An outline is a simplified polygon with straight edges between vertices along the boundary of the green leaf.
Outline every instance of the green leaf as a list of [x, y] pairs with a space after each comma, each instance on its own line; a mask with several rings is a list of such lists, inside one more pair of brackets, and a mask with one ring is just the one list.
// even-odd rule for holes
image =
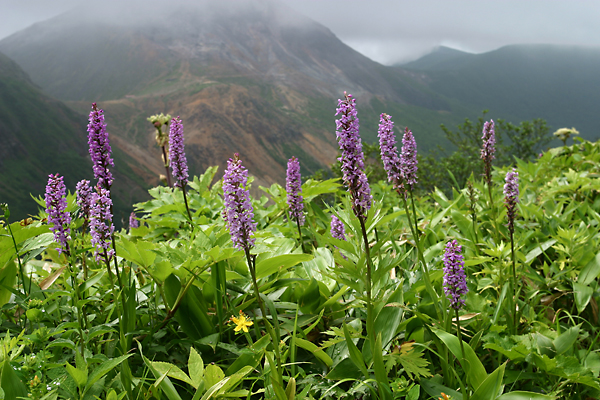
[[573, 346], [578, 338], [581, 324], [568, 329], [557, 337], [553, 342], [555, 348], [558, 355], [562, 354], [573, 348]]
[[[462, 363], [468, 380], [470, 383], [471, 387], [476, 388], [482, 384], [488, 376], [483, 365], [476, 354], [468, 344], [463, 342], [463, 346], [465, 351], [465, 356], [466, 360]], [[456, 337], [444, 331], [436, 329], [432, 329], [432, 332], [441, 339], [448, 348], [459, 361], [463, 359], [460, 343]]]
[[[254, 369], [250, 366], [246, 366], [239, 371], [232, 375], [228, 377], [224, 378], [209, 388], [202, 398], [202, 400], [207, 400], [211, 398], [219, 396], [227, 392], [232, 389], [247, 375]], [[207, 366], [207, 370], [212, 364]]]
[[594, 290], [590, 286], [584, 285], [573, 281], [573, 289], [575, 301], [578, 311], [580, 314], [584, 311], [592, 297]]
[[498, 395], [502, 387], [502, 383], [506, 364], [507, 363], [503, 364], [488, 376], [476, 390], [470, 400], [494, 400]]
[[190, 353], [188, 363], [188, 372], [192, 382], [191, 385], [196, 389], [199, 387], [202, 381], [204, 373], [204, 364], [202, 359], [194, 347], [190, 347]]
[[204, 377], [207, 388], [211, 388], [219, 382], [224, 379], [225, 375], [221, 368], [214, 364], [210, 364], [205, 367]]
[[67, 363], [66, 364], [66, 369], [69, 374], [73, 379], [80, 389], [81, 391], [85, 387], [88, 377], [87, 369], [83, 370], [72, 366], [71, 364]]
[[387, 376], [387, 372], [384, 365], [382, 353], [383, 351], [381, 341], [381, 332], [379, 332], [375, 341], [373, 359], [373, 365], [376, 379], [378, 384], [378, 388], [381, 399], [386, 400], [392, 400], [393, 397], [390, 388], [389, 382]]
[[0, 270], [0, 307], [4, 306], [9, 301], [12, 294], [11, 290], [15, 285], [17, 277], [17, 268], [16, 263], [10, 261], [5, 267]]
[[538, 393], [522, 391], [516, 391], [504, 394], [497, 398], [497, 400], [555, 400], [557, 397], [550, 395], [546, 395]]
[[193, 382], [188, 375], [184, 373], [181, 369], [174, 365], [170, 363], [164, 362], [157, 362], [151, 361], [152, 366], [160, 375], [165, 374], [170, 377], [176, 379], [183, 381], [193, 386]]
[[139, 240], [135, 243], [120, 236], [120, 239], [117, 244], [117, 254], [126, 260], [133, 262], [147, 269], [151, 265], [152, 265], [156, 257], [156, 253], [152, 251], [157, 247], [154, 243]]
[[600, 273], [600, 252], [596, 254], [595, 258], [590, 261], [581, 271], [578, 278], [578, 283], [582, 285], [589, 285], [593, 280], [597, 278]]
[[362, 354], [354, 343], [349, 333], [346, 323], [344, 323], [343, 326], [344, 334], [351, 359], [355, 365], [359, 368], [366, 380], [369, 377], [366, 365], [363, 358]]
[[277, 272], [282, 272], [295, 265], [302, 262], [308, 261], [313, 259], [313, 256], [309, 254], [284, 254], [277, 256], [266, 258], [257, 262], [256, 267], [256, 278], [259, 279], [273, 274]]
[[411, 379], [414, 374], [417, 378], [422, 377], [429, 377], [431, 374], [428, 368], [429, 362], [424, 357], [423, 352], [423, 348], [415, 347], [412, 342], [401, 344], [400, 354], [396, 355], [395, 356]]
[[304, 339], [296, 338], [295, 340], [297, 346], [302, 348], [310, 352], [321, 361], [329, 368], [333, 365], [333, 361], [330, 356], [317, 346], [313, 343]]
[[287, 397], [287, 400], [293, 400], [295, 399], [296, 391], [296, 382], [295, 378], [291, 377], [288, 382], [288, 384], [286, 388], [285, 393]]
[[93, 372], [89, 376], [85, 389], [85, 391], [90, 390], [91, 386], [106, 374], [134, 354], [127, 354], [104, 362], [98, 366], [94, 368]]
[[19, 398], [28, 398], [28, 393], [27, 388], [19, 378], [14, 370], [10, 364], [9, 360], [6, 358], [2, 364], [2, 368], [0, 380], [0, 386], [4, 393], [4, 398], [8, 400], [15, 400]]
[[537, 246], [530, 251], [529, 252], [526, 256], [526, 264], [530, 264], [532, 260], [536, 258], [544, 252], [549, 248], [553, 246], [557, 241], [556, 239], [551, 239]]

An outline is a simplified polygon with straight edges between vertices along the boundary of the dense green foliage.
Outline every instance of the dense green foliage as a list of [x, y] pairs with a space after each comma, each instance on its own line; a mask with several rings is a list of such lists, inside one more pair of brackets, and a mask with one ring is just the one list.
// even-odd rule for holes
[[[438, 189], [414, 201], [419, 235], [415, 239], [400, 199], [386, 183], [373, 184], [374, 204], [365, 223], [372, 265], [372, 303], [374, 330], [365, 330], [367, 316], [365, 270], [368, 266], [360, 225], [350, 208], [346, 192], [335, 180], [306, 182], [303, 186], [307, 222], [300, 232], [308, 254], [302, 252], [296, 226], [286, 219], [285, 190], [277, 184], [263, 189], [266, 195], [254, 201], [257, 234], [255, 276], [268, 316], [261, 317], [244, 253], [233, 248], [221, 214], [223, 204], [220, 180], [215, 182], [216, 167], [190, 182], [187, 193], [193, 221], [189, 221], [181, 192], [161, 186], [150, 190], [152, 200], [136, 205], [142, 226], [115, 234], [118, 269], [116, 282], [111, 281], [117, 270], [93, 259], [89, 235], [82, 231], [73, 195], [68, 197], [72, 216], [72, 259], [58, 254], [43, 211], [34, 219], [8, 223], [0, 227], [0, 296], [3, 332], [0, 386], [7, 399], [30, 394], [32, 398], [185, 399], [232, 398], [377, 398], [438, 399], [442, 392], [456, 399], [508, 399], [597, 398], [600, 393], [600, 363], [598, 335], [600, 199], [599, 188], [600, 144], [579, 140], [574, 146], [554, 148], [535, 161], [517, 161], [521, 192], [515, 231], [516, 297], [511, 296], [511, 248], [502, 199], [503, 169], [494, 169], [493, 207], [485, 195], [487, 188], [479, 179], [471, 180], [473, 191], [454, 188], [449, 197]], [[462, 349], [456, 336], [456, 324], [442, 290], [442, 255], [445, 244], [453, 238], [462, 245], [469, 290], [460, 318]], [[345, 223], [347, 241], [332, 238], [328, 231], [332, 213]], [[420, 265], [416, 247], [422, 248], [424, 265]], [[328, 205], [316, 200], [325, 197], [337, 200]]]

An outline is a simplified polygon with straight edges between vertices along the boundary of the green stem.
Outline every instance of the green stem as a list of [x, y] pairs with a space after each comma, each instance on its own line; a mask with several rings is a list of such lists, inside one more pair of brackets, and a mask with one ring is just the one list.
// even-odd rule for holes
[[[457, 328], [457, 336], [461, 349], [462, 356], [462, 360], [461, 365], [463, 366], [463, 370], [467, 363], [465, 355], [464, 346], [462, 339], [460, 325], [459, 314], [458, 309], [455, 309], [456, 320]], [[469, 400], [469, 392], [467, 388], [464, 389], [465, 400]]]
[[296, 216], [296, 221], [298, 232], [299, 237], [299, 241], [303, 251], [303, 253], [307, 253], [303, 240], [302, 235], [299, 219], [299, 218], [300, 217]]
[[[398, 188], [397, 192], [403, 200], [406, 214], [412, 234], [416, 244], [418, 261], [420, 261], [423, 277], [427, 291], [431, 297], [434, 304], [434, 306], [439, 321], [442, 321], [444, 313], [439, 303], [439, 297], [435, 291], [431, 282], [424, 258], [418, 234], [416, 230], [417, 225], [415, 221], [414, 227], [411, 217], [406, 197]], [[414, 199], [413, 201], [413, 211], [414, 209]], [[411, 200], [412, 198], [412, 191], [411, 193]], [[415, 220], [416, 218], [416, 212], [415, 214]]]
[[514, 298], [513, 303], [513, 334], [517, 334], [518, 316], [517, 318], [518, 295], [517, 281], [516, 268], [516, 261], [514, 247], [514, 240], [513, 231], [514, 230], [510, 229], [511, 252], [512, 264], [512, 276], [513, 294]]
[[166, 174], [167, 184], [169, 187], [172, 187], [171, 176], [169, 164], [169, 161], [167, 155], [165, 145], [161, 146], [163, 155], [163, 159], [166, 170]]
[[190, 224], [193, 224], [193, 222], [190, 210], [188, 204], [186, 192], [185, 188], [185, 184], [183, 187], [182, 185], [182, 190], [185, 204], [187, 212], [190, 222]]
[[[375, 343], [374, 320], [374, 315], [372, 297], [372, 272], [373, 268], [368, 239], [365, 224], [365, 217], [359, 215], [358, 217], [361, 227], [363, 240], [365, 248], [367, 267], [367, 280], [366, 284], [367, 300], [367, 336], [370, 340], [372, 351], [374, 348]], [[371, 354], [375, 354], [373, 350]]]
[[9, 230], [13, 243], [15, 250], [20, 272], [21, 282], [24, 294], [27, 294], [28, 297], [30, 293], [26, 293], [26, 290], [24, 280], [24, 273], [22, 264], [20, 259], [18, 247], [16, 242], [11, 228], [8, 220], [7, 218], [6, 224]]
[[258, 304], [262, 314], [262, 318], [267, 332], [271, 338], [276, 357], [276, 364], [279, 380], [278, 384], [283, 388], [282, 380], [283, 374], [281, 362], [281, 358], [279, 346], [280, 340], [276, 335], [271, 325], [268, 321], [267, 317], [266, 309], [261, 298], [256, 276], [255, 259], [250, 253], [249, 248], [244, 248], [245, 253], [252, 279], [253, 287]]

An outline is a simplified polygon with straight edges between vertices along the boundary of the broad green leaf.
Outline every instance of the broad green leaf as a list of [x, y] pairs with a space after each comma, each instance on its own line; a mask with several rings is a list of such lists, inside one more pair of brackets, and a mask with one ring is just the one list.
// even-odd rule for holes
[[220, 367], [214, 364], [208, 364], [205, 369], [204, 376], [205, 382], [207, 388], [211, 388], [219, 382], [226, 376]]
[[67, 363], [66, 364], [66, 369], [69, 374], [73, 379], [80, 389], [83, 389], [87, 383], [88, 377], [87, 369], [83, 370], [72, 366], [71, 364]]
[[152, 251], [156, 248], [155, 244], [150, 242], [142, 241], [133, 242], [120, 236], [120, 239], [117, 244], [117, 254], [126, 260], [131, 261], [147, 269], [154, 261], [156, 257], [156, 253]]
[[180, 368], [170, 363], [164, 362], [156, 362], [152, 361], [151, 364], [154, 369], [160, 374], [165, 374], [170, 377], [176, 379], [183, 381], [193, 386], [193, 383], [189, 376], [183, 372]]
[[580, 314], [584, 311], [592, 297], [594, 290], [589, 286], [581, 284], [577, 282], [573, 282], [573, 288], [575, 301], [577, 309]]
[[568, 329], [557, 337], [553, 342], [556, 350], [557, 354], [562, 354], [573, 348], [573, 346], [577, 340], [579, 333], [580, 329], [580, 325], [578, 325]]
[[256, 275], [257, 279], [260, 279], [278, 272], [282, 272], [295, 265], [302, 262], [312, 260], [313, 256], [309, 254], [285, 254], [267, 258], [257, 262], [256, 269]]
[[330, 356], [321, 349], [318, 346], [311, 342], [300, 338], [296, 338], [295, 341], [297, 346], [302, 348], [312, 353], [316, 357], [330, 368], [333, 364], [333, 361]]
[[555, 400], [557, 397], [550, 395], [546, 395], [538, 393], [522, 391], [516, 391], [504, 394], [497, 398], [497, 400]]
[[128, 354], [115, 358], [114, 358], [104, 362], [98, 366], [94, 368], [93, 372], [89, 375], [86, 386], [86, 392], [96, 382], [106, 374], [134, 354]]
[[10, 299], [12, 294], [11, 290], [15, 285], [17, 277], [17, 267], [15, 262], [9, 262], [0, 272], [0, 307], [4, 306]]
[[533, 248], [526, 256], [526, 264], [530, 264], [532, 260], [536, 258], [544, 252], [549, 248], [553, 246], [557, 241], [556, 239], [551, 239]]
[[27, 388], [19, 378], [7, 358], [2, 364], [2, 368], [0, 380], [0, 386], [4, 393], [4, 399], [11, 400], [15, 400], [19, 398], [28, 398], [28, 393]]
[[[476, 354], [468, 344], [463, 342], [466, 360], [462, 363], [468, 380], [470, 383], [471, 387], [475, 388], [479, 387], [488, 376], [483, 365]], [[444, 331], [436, 329], [432, 329], [432, 332], [441, 339], [448, 348], [454, 355], [457, 358], [462, 361], [463, 357], [460, 344], [456, 336], [450, 334]]]
[[596, 254], [595, 258], [590, 261], [581, 271], [578, 278], [578, 283], [582, 285], [589, 285], [593, 280], [597, 278], [600, 273], [600, 252]]
[[190, 353], [188, 363], [188, 372], [192, 382], [192, 386], [197, 389], [201, 383], [203, 378], [204, 372], [204, 364], [202, 359], [194, 347], [190, 347]]
[[475, 391], [472, 397], [469, 398], [472, 400], [495, 400], [501, 390], [506, 363], [503, 364], [490, 374]]
[[296, 395], [296, 381], [294, 377], [291, 377], [288, 382], [288, 384], [286, 388], [285, 393], [287, 397], [287, 400], [294, 400]]

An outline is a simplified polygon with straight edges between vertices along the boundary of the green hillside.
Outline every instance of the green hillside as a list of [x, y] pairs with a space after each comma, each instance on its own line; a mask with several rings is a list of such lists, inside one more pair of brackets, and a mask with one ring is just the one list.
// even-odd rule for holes
[[425, 73], [430, 81], [429, 86], [432, 90], [445, 96], [455, 99], [468, 107], [477, 107], [490, 110], [514, 121], [543, 118], [555, 129], [562, 127], [576, 127], [584, 138], [594, 140], [600, 138], [600, 115], [597, 111], [597, 106], [600, 102], [600, 76], [598, 72], [600, 65], [600, 49], [546, 45], [516, 45], [504, 47], [488, 53], [476, 55], [441, 49], [434, 53], [402, 67]]
[[[48, 175], [56, 173], [63, 175], [68, 189], [74, 192], [76, 183], [82, 179], [93, 180], [93, 174], [87, 148], [87, 116], [75, 112], [61, 102], [50, 98], [33, 85], [27, 75], [16, 63], [0, 52], [0, 142], [4, 145], [0, 146], [0, 202], [10, 203], [11, 219], [19, 219], [37, 211], [37, 205], [30, 195], [39, 196], [44, 194]], [[131, 204], [144, 198], [145, 185], [126, 163], [128, 156], [117, 150], [114, 155], [116, 166], [115, 175], [120, 177], [115, 185], [115, 214], [118, 221], [125, 218], [131, 210]]]

